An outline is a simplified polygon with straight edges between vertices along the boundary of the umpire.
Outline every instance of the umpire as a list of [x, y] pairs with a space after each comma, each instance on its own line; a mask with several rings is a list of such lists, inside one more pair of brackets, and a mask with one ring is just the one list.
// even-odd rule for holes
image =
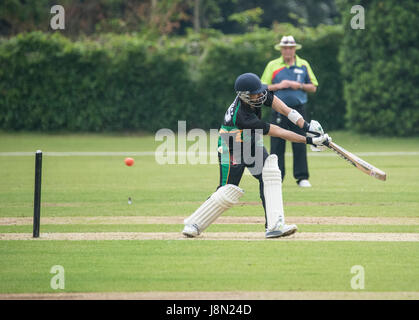
[[[317, 80], [308, 62], [296, 55], [296, 50], [300, 49], [302, 46], [296, 43], [293, 36], [283, 36], [279, 44], [275, 45], [275, 49], [281, 51], [281, 57], [271, 61], [267, 65], [261, 78], [261, 82], [268, 85], [268, 89], [270, 90], [287, 105], [296, 110], [306, 119], [305, 109], [303, 105], [307, 103], [307, 92], [315, 93], [318, 85]], [[308, 170], [306, 145], [299, 143], [292, 143], [293, 157], [293, 171], [297, 184], [301, 187], [311, 187]], [[275, 137], [271, 137], [271, 154], [276, 154], [278, 157], [278, 164], [282, 174], [282, 179], [284, 179], [285, 173], [285, 149], [286, 141], [280, 138]], [[303, 130], [295, 125], [284, 116], [272, 109], [272, 123], [301, 135], [305, 134]]]

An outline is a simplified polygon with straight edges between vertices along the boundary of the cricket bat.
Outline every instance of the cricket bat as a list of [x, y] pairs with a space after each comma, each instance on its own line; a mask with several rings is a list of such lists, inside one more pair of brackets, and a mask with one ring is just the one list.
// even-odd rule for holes
[[386, 173], [365, 161], [357, 156], [346, 150], [342, 147], [333, 142], [329, 142], [328, 147], [331, 149], [344, 159], [346, 160], [358, 169], [367, 174], [382, 181], [386, 181]]

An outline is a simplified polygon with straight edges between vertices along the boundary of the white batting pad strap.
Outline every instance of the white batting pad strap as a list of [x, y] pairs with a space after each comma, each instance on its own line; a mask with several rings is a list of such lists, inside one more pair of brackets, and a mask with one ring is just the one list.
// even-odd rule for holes
[[302, 115], [294, 109], [292, 109], [290, 113], [289, 113], [287, 117], [288, 117], [288, 118], [292, 123], [296, 124], [299, 119], [302, 118]]
[[193, 224], [197, 226], [200, 233], [203, 231], [211, 224], [225, 211], [237, 203], [240, 198], [244, 193], [242, 189], [236, 186], [231, 184], [226, 185], [221, 187], [215, 192], [189, 217], [184, 220], [184, 224]]
[[278, 225], [285, 223], [283, 206], [282, 191], [282, 183], [281, 172], [278, 166], [278, 160], [277, 156], [273, 154], [267, 157], [265, 161], [264, 166], [262, 172], [262, 177], [264, 185], [265, 206], [266, 208], [267, 224], [268, 230], [272, 230]]

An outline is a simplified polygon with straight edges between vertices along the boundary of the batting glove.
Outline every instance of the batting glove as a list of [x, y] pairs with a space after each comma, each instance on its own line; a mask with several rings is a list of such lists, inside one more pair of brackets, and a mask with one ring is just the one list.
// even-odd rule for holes
[[316, 146], [316, 147], [321, 146], [327, 146], [332, 140], [332, 138], [327, 134], [325, 134], [318, 137], [306, 137], [306, 143], [309, 144]]

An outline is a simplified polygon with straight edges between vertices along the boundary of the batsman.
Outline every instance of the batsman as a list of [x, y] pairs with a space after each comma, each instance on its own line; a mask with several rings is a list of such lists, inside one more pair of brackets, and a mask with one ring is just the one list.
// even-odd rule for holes
[[[220, 174], [220, 182], [215, 192], [190, 216], [183, 221], [185, 225], [182, 234], [188, 237], [197, 237], [225, 211], [237, 203], [244, 191], [238, 186], [246, 167], [259, 182], [259, 191], [261, 200], [265, 213], [265, 238], [275, 238], [289, 236], [297, 231], [297, 225], [285, 223], [282, 193], [282, 181], [276, 154], [269, 155], [263, 144], [263, 135], [278, 137], [292, 142], [310, 144], [316, 147], [322, 147], [331, 141], [329, 135], [324, 133], [320, 124], [314, 120], [309, 123], [295, 110], [289, 107], [262, 84], [260, 78], [252, 73], [245, 73], [236, 78], [234, 87], [237, 96], [224, 115], [224, 119], [219, 131], [218, 150], [218, 155]], [[306, 137], [261, 120], [262, 110], [262, 105], [269, 107], [286, 116], [292, 123], [306, 131]]]

